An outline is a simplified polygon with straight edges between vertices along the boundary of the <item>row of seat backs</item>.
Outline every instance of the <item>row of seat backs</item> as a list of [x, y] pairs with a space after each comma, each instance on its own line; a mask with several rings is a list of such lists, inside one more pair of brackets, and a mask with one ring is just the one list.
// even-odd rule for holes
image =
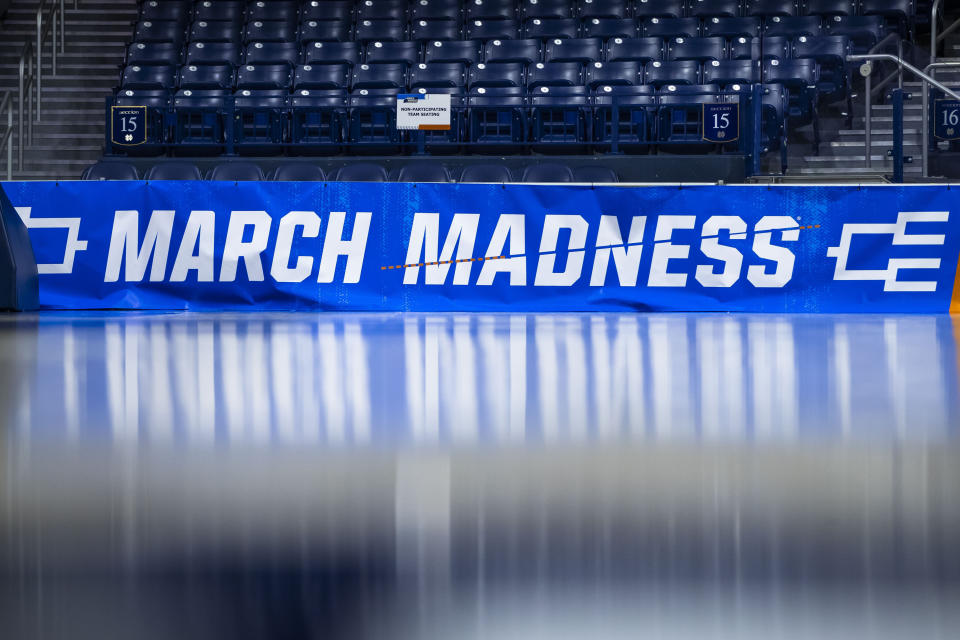
[[[473, 164], [465, 166], [455, 181], [449, 168], [439, 162], [422, 162], [410, 163], [392, 172], [377, 163], [359, 163], [347, 164], [328, 174], [319, 166], [305, 162], [281, 164], [267, 175], [255, 162], [235, 161], [216, 165], [206, 172], [205, 179], [223, 181], [295, 181], [428, 182], [452, 182], [501, 183], [515, 181], [514, 174], [507, 166], [494, 163]], [[528, 183], [551, 182], [607, 183], [620, 181], [615, 171], [603, 165], [587, 165], [573, 166], [557, 163], [539, 163], [526, 166], [518, 173], [519, 181]], [[142, 176], [144, 180], [199, 180], [203, 177], [197, 165], [186, 162], [166, 162], [154, 165]], [[83, 175], [83, 180], [137, 180], [140, 176], [133, 164], [117, 161], [101, 161], [88, 168]]]
[[378, 47], [383, 43], [409, 40], [420, 42], [471, 39], [486, 41], [525, 38], [545, 40], [584, 37], [657, 37], [667, 39], [680, 37], [715, 36], [727, 37], [769, 35], [846, 35], [859, 38], [880, 37], [889, 32], [890, 27], [882, 16], [836, 16], [772, 17], [764, 21], [754, 17], [715, 17], [702, 21], [698, 18], [654, 18], [647, 20], [628, 18], [554, 19], [533, 19], [522, 22], [510, 20], [468, 22], [463, 28], [453, 21], [420, 21], [409, 26], [395, 19], [364, 21], [354, 32], [343, 23], [311, 21], [300, 25], [278, 21], [254, 22], [244, 26], [227, 22], [197, 22], [187, 32], [176, 23], [145, 21], [136, 26], [133, 41], [136, 45], [167, 44], [172, 52], [182, 52], [184, 42], [189, 41], [186, 54], [202, 57], [208, 47], [215, 44], [239, 46], [252, 44], [285, 43], [306, 46], [319, 42], [349, 42], [372, 43]]
[[275, 0], [243, 2], [236, 0], [205, 0], [194, 3], [176, 0], [149, 0], [141, 5], [139, 17], [143, 21], [175, 21], [179, 22], [224, 20], [241, 21], [291, 20], [296, 21], [364, 21], [384, 18], [470, 20], [587, 17], [624, 17], [659, 18], [817, 15], [877, 15], [908, 18], [916, 14], [914, 0], [462, 0], [314, 0], [307, 2]]
[[202, 63], [189, 57], [182, 69], [178, 59], [137, 58], [125, 66], [120, 86], [136, 86], [144, 82], [170, 88], [181, 81], [173, 77], [177, 68], [196, 74], [208, 74], [216, 66], [243, 67], [250, 71], [261, 65], [284, 65], [321, 72], [322, 65], [347, 65], [350, 73], [383, 68], [377, 65], [392, 64], [410, 67], [413, 76], [427, 64], [458, 63], [475, 68], [494, 63], [520, 63], [525, 64], [571, 62], [592, 65], [599, 62], [637, 61], [645, 64], [657, 61], [745, 59], [759, 59], [762, 45], [764, 59], [819, 57], [826, 51], [841, 59], [854, 50], [848, 36], [815, 36], [801, 35], [795, 38], [774, 36], [761, 39], [741, 37], [728, 41], [720, 37], [681, 37], [665, 42], [657, 38], [613, 38], [605, 43], [595, 38], [552, 40], [542, 47], [539, 41], [530, 39], [495, 41], [484, 44], [475, 41], [435, 42], [420, 48], [416, 42], [385, 43], [361, 63], [361, 50], [355, 43], [315, 43], [322, 46], [310, 48], [301, 63], [296, 49], [248, 49], [244, 65], [237, 64], [238, 53], [226, 50], [223, 55], [208, 55]]

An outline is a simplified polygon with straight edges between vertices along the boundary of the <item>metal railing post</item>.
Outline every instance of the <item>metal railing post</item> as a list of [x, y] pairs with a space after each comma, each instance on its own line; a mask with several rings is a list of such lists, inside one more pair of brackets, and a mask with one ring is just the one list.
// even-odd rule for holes
[[937, 43], [938, 39], [937, 34], [937, 17], [940, 8], [941, 0], [935, 0], [932, 6], [931, 13], [931, 39], [930, 56], [931, 62], [936, 62], [937, 54]]
[[22, 171], [23, 165], [24, 131], [24, 80], [25, 62], [22, 54], [19, 63], [18, 102], [18, 136], [17, 140], [18, 146], [18, 170]]
[[9, 100], [7, 107], [7, 180], [12, 181], [12, 170], [13, 156], [12, 152], [13, 148], [13, 109], [12, 100]]
[[872, 167], [872, 97], [871, 91], [872, 85], [872, 74], [865, 75], [865, 115], [864, 119], [865, 133], [865, 165], [868, 169]]
[[[32, 146], [33, 142], [33, 128], [34, 96], [33, 91], [28, 89], [27, 92], [28, 99], [27, 116], [27, 122], [28, 130], [27, 143]], [[36, 79], [34, 75], [34, 58], [32, 54], [28, 56], [28, 83], [35, 83]]]
[[921, 86], [922, 94], [922, 105], [921, 109], [922, 117], [921, 127], [922, 131], [921, 166], [921, 174], [922, 178], [929, 178], [929, 165], [930, 135], [928, 118], [929, 112], [929, 95], [930, 89], [926, 80], [924, 79]]
[[60, 35], [60, 51], [61, 55], [65, 55], [65, 35], [66, 25], [64, 4], [64, 0], [59, 0], [59, 6], [61, 26]]
[[52, 20], [51, 59], [52, 66], [51, 75], [55, 77], [57, 74], [57, 40], [58, 14], [54, 11], [52, 14]]
[[904, 113], [904, 93], [902, 89], [894, 89], [891, 93], [893, 112], [893, 151], [892, 149], [894, 171], [893, 176], [893, 181], [897, 183], [902, 183], [904, 178], [904, 168], [903, 135]]
[[[41, 90], [42, 88], [42, 5], [37, 9], [36, 20], [36, 45], [37, 73], [35, 78], [36, 92], [36, 122], [40, 121]], [[31, 145], [32, 143], [32, 134], [31, 136]]]

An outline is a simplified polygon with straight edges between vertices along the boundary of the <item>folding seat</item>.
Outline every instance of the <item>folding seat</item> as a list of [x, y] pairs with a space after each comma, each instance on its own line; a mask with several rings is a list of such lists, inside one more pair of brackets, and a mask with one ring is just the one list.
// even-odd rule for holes
[[289, 90], [291, 83], [291, 67], [285, 64], [277, 64], [271, 65], [267, 64], [257, 65], [248, 64], [238, 67], [236, 78], [236, 89], [280, 89]]
[[539, 163], [530, 165], [524, 168], [521, 177], [521, 181], [525, 183], [560, 183], [573, 182], [573, 174], [571, 170], [567, 165], [555, 163]]
[[699, 64], [692, 60], [664, 62], [655, 61], [645, 66], [645, 83], [659, 87], [665, 85], [694, 85], [699, 83]]
[[274, 181], [322, 182], [327, 179], [323, 171], [319, 166], [306, 162], [288, 162], [280, 165], [270, 173], [269, 180]]
[[191, 42], [222, 42], [239, 43], [242, 39], [242, 27], [239, 22], [218, 20], [214, 21], [199, 20], [194, 22], [190, 27], [189, 38]]
[[498, 153], [513, 149], [516, 145], [524, 143], [527, 138], [527, 113], [524, 89], [518, 86], [510, 87], [501, 86], [488, 88], [482, 87], [472, 88], [468, 98], [468, 134], [470, 142], [477, 145], [476, 149], [482, 151], [485, 147], [489, 152]]
[[781, 16], [783, 17], [799, 15], [799, 2], [802, 0], [746, 0], [745, 15], [749, 16], [764, 17]]
[[190, 180], [201, 180], [202, 176], [197, 166], [191, 163], [180, 161], [167, 161], [152, 165], [144, 176], [144, 180], [151, 181], [156, 181], [160, 180], [164, 181], [171, 180], [183, 181]]
[[146, 106], [150, 108], [161, 109], [165, 109], [169, 106], [171, 98], [170, 92], [166, 90], [152, 89], [142, 90], [126, 88], [122, 88], [117, 93], [114, 100], [114, 104], [118, 106]]
[[793, 59], [782, 61], [773, 59], [764, 63], [764, 75], [763, 79], [765, 83], [779, 84], [785, 86], [793, 94], [801, 93], [808, 88], [815, 87], [818, 80], [818, 66], [815, 60], [809, 59]]
[[471, 91], [476, 88], [523, 87], [524, 63], [499, 63], [491, 64], [479, 63], [468, 70], [467, 83]]
[[351, 82], [351, 92], [363, 89], [381, 89], [402, 90], [406, 87], [405, 65], [393, 63], [386, 64], [362, 64], [354, 67]]
[[433, 89], [444, 88], [464, 88], [466, 81], [466, 74], [464, 64], [456, 62], [435, 62], [431, 63], [421, 63], [411, 68], [409, 86], [412, 91], [416, 91], [422, 88], [430, 90], [429, 94]]
[[626, 18], [622, 19], [612, 18], [590, 18], [583, 21], [581, 28], [581, 35], [585, 37], [597, 37], [606, 40], [613, 37], [630, 38], [636, 38], [639, 34], [637, 23], [632, 19]]
[[710, 84], [714, 84], [724, 87], [735, 84], [754, 84], [758, 76], [757, 62], [753, 60], [715, 60], [703, 65], [703, 82]]
[[459, 39], [460, 34], [460, 28], [458, 23], [453, 20], [427, 20], [421, 19], [411, 23], [410, 32], [410, 39], [418, 41], [451, 40]]
[[574, 19], [570, 18], [551, 18], [545, 19], [533, 18], [524, 22], [523, 29], [523, 34], [525, 38], [549, 39], [564, 38], [573, 38], [577, 37], [579, 30], [578, 22]]
[[[375, 86], [354, 89], [349, 96], [349, 117], [347, 121], [347, 138], [351, 144], [355, 145], [355, 151], [377, 153], [385, 155], [399, 153], [402, 134], [396, 127], [396, 112], [397, 94], [403, 91], [402, 86], [396, 87]], [[368, 75], [366, 83], [375, 84], [379, 81], [387, 82], [382, 78], [374, 79]], [[402, 65], [370, 65], [374, 66], [394, 66], [402, 69]]]
[[183, 89], [212, 89], [217, 90], [232, 89], [234, 85], [234, 71], [232, 65], [226, 64], [196, 65], [188, 64], [181, 67], [178, 76], [178, 88]]
[[247, 5], [246, 18], [247, 22], [283, 21], [296, 23], [299, 19], [299, 2], [280, 0], [258, 0]]
[[173, 99], [174, 115], [174, 143], [185, 148], [192, 147], [199, 149], [201, 153], [217, 153], [222, 149], [224, 142], [224, 113], [225, 101], [232, 92], [228, 89], [182, 89], [175, 94]]
[[660, 38], [633, 38], [629, 39], [615, 38], [607, 42], [607, 51], [606, 60], [610, 62], [625, 61], [635, 61], [644, 64], [657, 60], [662, 60], [664, 44]]
[[522, 19], [540, 18], [542, 19], [557, 18], [569, 18], [574, 16], [574, 9], [573, 0], [519, 0], [519, 6], [520, 14]]
[[583, 64], [595, 62], [602, 59], [602, 41], [598, 38], [577, 38], [573, 39], [555, 39], [547, 42], [544, 51], [544, 58], [546, 62], [577, 62]]
[[133, 43], [128, 46], [125, 57], [126, 64], [133, 64], [148, 65], [155, 64], [168, 64], [179, 65], [182, 59], [182, 46], [171, 43]]
[[139, 178], [136, 168], [132, 165], [126, 162], [116, 161], [100, 161], [84, 170], [81, 180], [138, 180]]
[[701, 62], [712, 60], [720, 60], [726, 58], [726, 41], [721, 37], [686, 38], [680, 37], [668, 41], [666, 55], [667, 60], [694, 60]]
[[695, 18], [651, 18], [642, 23], [641, 30], [645, 37], [658, 37], [666, 39], [680, 37], [697, 37], [699, 34], [699, 19]]
[[129, 65], [124, 68], [121, 79], [121, 89], [155, 89], [170, 90], [174, 88], [176, 76], [176, 67], [172, 65]]
[[789, 38], [794, 38], [804, 35], [813, 37], [821, 35], [822, 29], [820, 16], [784, 17], [778, 16], [774, 16], [767, 19], [764, 26], [764, 36], [781, 36]]
[[226, 64], [235, 65], [239, 64], [241, 51], [240, 47], [232, 43], [212, 43], [194, 42], [189, 45], [186, 50], [186, 63], [199, 65], [218, 64]]
[[512, 181], [512, 177], [510, 171], [506, 166], [498, 164], [470, 164], [463, 169], [460, 175], [458, 182], [463, 183], [507, 183]]
[[616, 62], [598, 62], [585, 66], [585, 84], [592, 89], [605, 85], [614, 86], [622, 86], [641, 85], [644, 81], [643, 63], [636, 61], [620, 61]]
[[334, 63], [355, 65], [359, 63], [361, 58], [361, 52], [359, 44], [355, 42], [315, 42], [310, 46], [305, 47], [303, 62], [307, 64], [329, 64]]
[[[584, 151], [583, 147], [588, 138], [588, 96], [586, 88], [578, 85], [562, 86], [540, 85], [530, 91], [531, 125], [531, 140], [536, 143], [548, 143], [533, 146], [535, 151], [546, 152], [562, 152], [566, 153]], [[568, 65], [573, 63], [553, 63], [557, 65]]]
[[234, 94], [234, 117], [233, 130], [235, 147], [242, 153], [253, 152], [263, 155], [281, 152], [284, 141], [284, 124], [287, 107], [287, 99], [289, 95], [287, 89], [247, 88], [239, 88]]
[[412, 0], [411, 5], [411, 20], [415, 21], [422, 20], [443, 20], [459, 22], [460, 18], [461, 8], [459, 0]]
[[293, 88], [295, 92], [303, 89], [336, 89], [347, 90], [352, 72], [350, 65], [342, 64], [333, 64], [303, 65], [296, 67], [293, 79]]
[[260, 181], [264, 180], [264, 175], [259, 166], [253, 163], [240, 161], [233, 161], [219, 164], [214, 166], [208, 171], [205, 179], [212, 181]]
[[427, 63], [436, 62], [459, 62], [469, 66], [477, 64], [482, 58], [482, 42], [473, 40], [462, 40], [458, 41], [435, 41], [424, 45], [424, 58]]
[[441, 164], [431, 161], [408, 164], [401, 167], [396, 177], [397, 182], [440, 183], [444, 183], [451, 182], [449, 171]]
[[296, 42], [269, 42], [265, 43], [255, 42], [246, 46], [244, 58], [245, 64], [286, 64], [293, 67], [299, 60], [300, 56], [299, 47]]
[[185, 33], [184, 26], [182, 22], [168, 20], [162, 21], [157, 21], [145, 20], [137, 23], [134, 32], [134, 41], [146, 43], [159, 43], [166, 42], [180, 44], [185, 40]]
[[380, 165], [371, 163], [354, 163], [342, 166], [337, 172], [335, 180], [341, 182], [388, 182], [388, 175], [386, 169]]
[[323, 21], [310, 20], [302, 23], [299, 28], [298, 39], [301, 43], [308, 44], [315, 42], [343, 42], [351, 40], [351, 24], [347, 21], [331, 21], [327, 20]]
[[703, 18], [718, 17], [737, 17], [739, 13], [740, 0], [689, 0], [689, 15], [695, 17]]
[[333, 21], [347, 23], [352, 22], [354, 15], [354, 3], [350, 0], [311, 0], [302, 5], [300, 13], [300, 17], [301, 21]]
[[850, 39], [854, 53], [865, 53], [869, 50], [886, 35], [886, 27], [882, 16], [876, 15], [869, 16], [834, 16], [825, 18], [825, 35], [838, 36], [846, 36]]
[[913, 0], [862, 0], [861, 7], [861, 15], [867, 16], [874, 15], [878, 15], [891, 20], [899, 24], [906, 25], [916, 15]]
[[514, 0], [464, 0], [464, 4], [466, 11], [466, 19], [470, 21], [481, 20], [485, 21], [492, 20], [512, 20], [518, 17], [515, 8]]
[[290, 120], [290, 135], [292, 150], [303, 153], [335, 154], [340, 152], [345, 135], [345, 130], [348, 119], [348, 95], [345, 91], [337, 89], [316, 90], [310, 89], [299, 89], [288, 100]]
[[191, 12], [191, 6], [189, 2], [149, 0], [140, 5], [139, 20], [144, 21], [159, 21], [170, 20], [185, 24], [189, 21]]
[[730, 42], [728, 58], [736, 60], [758, 60], [761, 55], [761, 45], [763, 60], [774, 59], [787, 59], [790, 55], [790, 39], [779, 36], [776, 37], [752, 38], [738, 38]]
[[533, 39], [511, 40], [498, 40], [488, 41], [484, 49], [484, 62], [489, 63], [520, 62], [528, 64], [541, 60], [541, 44], [539, 40]]
[[573, 182], [580, 183], [615, 183], [619, 182], [619, 177], [613, 170], [606, 166], [594, 165], [586, 165], [572, 168], [573, 178]]
[[514, 39], [518, 37], [519, 31], [518, 23], [514, 20], [475, 20], [468, 22], [465, 26], [466, 38], [475, 40]]
[[372, 64], [383, 63], [400, 63], [408, 67], [417, 63], [420, 59], [420, 46], [418, 42], [411, 41], [393, 42], [378, 42], [367, 42], [365, 62]]
[[221, 21], [242, 22], [244, 16], [245, 2], [232, 0], [204, 0], [195, 4], [193, 16], [194, 21]]
[[838, 16], [852, 16], [856, 14], [856, 0], [804, 0], [804, 10], [803, 15]]
[[244, 30], [244, 38], [245, 42], [296, 42], [298, 28], [296, 23], [283, 20], [279, 20], [263, 21], [257, 20], [248, 23]]
[[357, 4], [357, 20], [393, 19], [404, 21], [407, 19], [407, 0], [359, 0]]
[[539, 87], [556, 87], [579, 86], [583, 85], [582, 74], [582, 68], [579, 63], [571, 62], [555, 62], [551, 63], [537, 63], [529, 66], [527, 76], [527, 87], [532, 96]]
[[703, 32], [704, 37], [723, 37], [727, 38], [746, 37], [759, 37], [761, 24], [759, 18], [717, 17], [704, 19]]
[[851, 41], [845, 36], [822, 36], [813, 38], [802, 36], [793, 41], [793, 57], [799, 59], [813, 59], [820, 65], [820, 73], [818, 85], [818, 91], [824, 99], [831, 101], [849, 98], [849, 83], [846, 58], [852, 51]]
[[652, 18], [680, 18], [684, 16], [684, 0], [636, 0], [634, 4], [634, 16], [645, 19]]
[[583, 19], [600, 18], [626, 18], [629, 14], [628, 0], [578, 0], [576, 8], [576, 15]]
[[[717, 102], [720, 89], [715, 85], [670, 85], [661, 86], [659, 93], [660, 110], [657, 126], [657, 137], [660, 142], [693, 143], [700, 147], [703, 140], [702, 123], [702, 105]], [[680, 150], [688, 150], [690, 147], [681, 147]]]
[[369, 20], [364, 20], [358, 21], [356, 31], [355, 39], [359, 42], [379, 41], [383, 42], [390, 41], [399, 41], [404, 40], [405, 32], [405, 22], [393, 19], [379, 19]]

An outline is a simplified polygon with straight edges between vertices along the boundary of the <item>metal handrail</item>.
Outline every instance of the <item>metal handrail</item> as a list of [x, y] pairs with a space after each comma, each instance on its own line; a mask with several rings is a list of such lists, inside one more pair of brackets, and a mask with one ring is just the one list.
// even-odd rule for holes
[[938, 37], [937, 32], [937, 17], [940, 12], [941, 0], [934, 0], [931, 11], [931, 30], [930, 49], [931, 63], [936, 62]]
[[[25, 145], [32, 144], [33, 116], [33, 93], [32, 88], [35, 81], [34, 66], [33, 43], [28, 41], [24, 46], [19, 60], [18, 91], [18, 171], [23, 169], [23, 153]], [[24, 137], [24, 119], [25, 113], [27, 124], [27, 138]], [[27, 105], [26, 113], [24, 108], [24, 99], [26, 95]]]
[[2, 100], [0, 100], [0, 116], [5, 110], [7, 124], [6, 129], [0, 140], [0, 154], [6, 148], [6, 177], [7, 181], [12, 181], [13, 159], [13, 144], [12, 144], [14, 128], [13, 127], [13, 101], [11, 93], [9, 91], [4, 92]]

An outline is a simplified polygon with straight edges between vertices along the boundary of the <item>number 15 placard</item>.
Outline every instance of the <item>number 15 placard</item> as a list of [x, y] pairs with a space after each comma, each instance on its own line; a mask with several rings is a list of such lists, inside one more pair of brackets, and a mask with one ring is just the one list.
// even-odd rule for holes
[[111, 110], [111, 142], [116, 145], [131, 146], [145, 143], [147, 138], [147, 106], [113, 106]]

